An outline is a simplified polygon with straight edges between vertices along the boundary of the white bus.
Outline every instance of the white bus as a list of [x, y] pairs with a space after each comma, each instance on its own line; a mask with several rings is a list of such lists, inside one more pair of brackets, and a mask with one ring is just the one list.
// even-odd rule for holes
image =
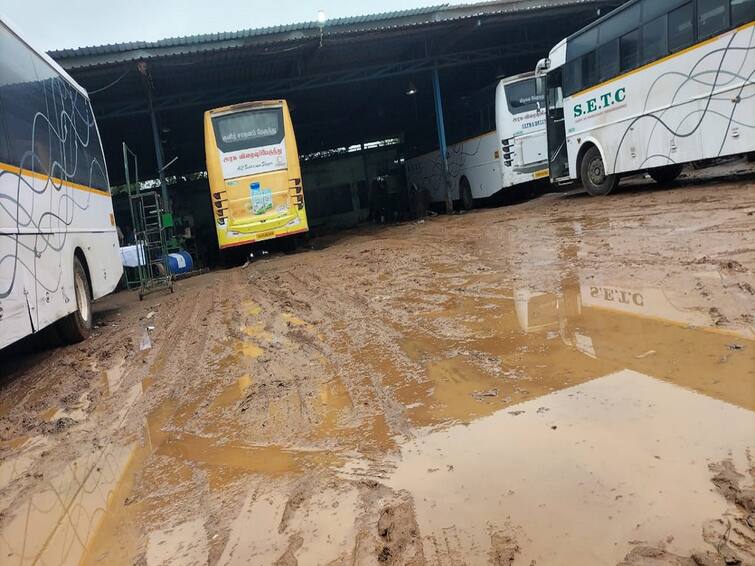
[[[545, 132], [545, 110], [543, 96], [537, 94], [534, 73], [530, 72], [500, 80], [496, 88], [494, 103], [494, 124], [491, 111], [489, 125], [495, 128], [479, 135], [448, 146], [448, 165], [452, 199], [459, 200], [463, 208], [468, 210], [472, 208], [475, 200], [489, 197], [500, 191], [522, 183], [548, 177]], [[433, 204], [446, 201], [440, 150], [432, 152], [407, 160], [406, 168], [408, 185], [412, 191], [427, 191]]]
[[113, 291], [122, 274], [114, 216], [103, 152], [97, 127], [87, 93], [48, 57], [25, 42], [7, 22], [0, 20], [0, 349], [57, 321], [57, 332], [68, 341], [79, 341], [88, 336], [92, 323], [91, 301]]
[[591, 195], [608, 195], [623, 174], [646, 171], [658, 182], [669, 182], [677, 177], [686, 162], [755, 151], [755, 24], [755, 0], [632, 0], [559, 43], [537, 67], [537, 75], [545, 74], [549, 163], [552, 183], [579, 179]]

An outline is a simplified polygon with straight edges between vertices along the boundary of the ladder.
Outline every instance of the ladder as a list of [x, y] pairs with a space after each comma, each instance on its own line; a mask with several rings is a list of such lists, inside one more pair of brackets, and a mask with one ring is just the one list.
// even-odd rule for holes
[[[168, 265], [168, 254], [165, 229], [162, 222], [163, 211], [159, 194], [156, 190], [143, 190], [138, 181], [138, 158], [123, 141], [123, 149], [126, 184], [137, 253], [138, 265], [137, 269], [139, 286], [139, 299], [152, 292], [165, 289], [173, 293], [173, 278]], [[133, 183], [130, 176], [129, 155], [133, 160], [135, 173]]]

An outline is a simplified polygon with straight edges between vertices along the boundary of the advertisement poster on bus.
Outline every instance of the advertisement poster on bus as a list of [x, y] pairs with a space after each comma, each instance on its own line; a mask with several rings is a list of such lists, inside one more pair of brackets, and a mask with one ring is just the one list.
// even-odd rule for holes
[[239, 177], [264, 173], [287, 168], [287, 158], [284, 138], [280, 143], [267, 146], [230, 152], [221, 152], [221, 160], [223, 176], [226, 180]]

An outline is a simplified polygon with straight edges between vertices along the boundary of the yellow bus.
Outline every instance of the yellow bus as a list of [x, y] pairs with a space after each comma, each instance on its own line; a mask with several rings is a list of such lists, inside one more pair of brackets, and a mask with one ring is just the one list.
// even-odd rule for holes
[[308, 227], [297, 146], [288, 106], [284, 99], [243, 103], [207, 111], [204, 116], [206, 161], [219, 248], [226, 248], [306, 232]]

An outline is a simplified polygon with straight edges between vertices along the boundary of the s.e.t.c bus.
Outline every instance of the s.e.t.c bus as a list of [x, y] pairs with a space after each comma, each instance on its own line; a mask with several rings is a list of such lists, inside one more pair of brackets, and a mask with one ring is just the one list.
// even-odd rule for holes
[[615, 188], [621, 175], [647, 170], [658, 182], [670, 182], [680, 174], [683, 163], [755, 151], [755, 0], [632, 0], [557, 44], [537, 67], [537, 75], [544, 78], [547, 112], [548, 158], [552, 183], [579, 179], [591, 195], [605, 195]]

